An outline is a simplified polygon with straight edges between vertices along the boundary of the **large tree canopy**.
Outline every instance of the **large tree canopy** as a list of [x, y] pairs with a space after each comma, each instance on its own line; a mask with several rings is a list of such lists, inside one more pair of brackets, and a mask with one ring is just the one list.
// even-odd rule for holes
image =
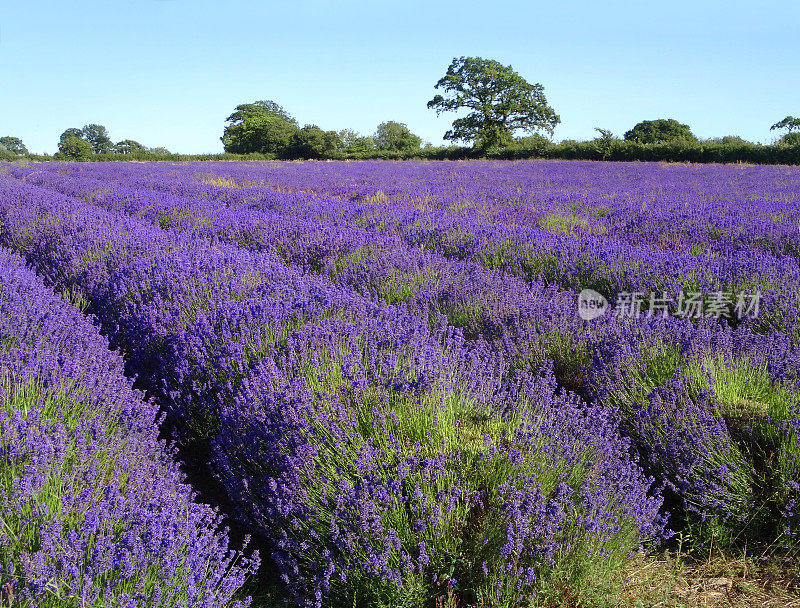
[[24, 155], [28, 154], [28, 151], [21, 139], [13, 136], [0, 137], [0, 145], [7, 150], [17, 155]]
[[788, 116], [771, 126], [770, 130], [783, 129], [787, 129], [788, 133], [792, 133], [796, 129], [800, 130], [800, 119], [792, 116]]
[[107, 130], [105, 126], [97, 124], [88, 124], [83, 127], [82, 132], [83, 138], [91, 144], [93, 152], [96, 154], [109, 153], [113, 151], [113, 143], [110, 138]]
[[427, 103], [428, 108], [436, 110], [437, 114], [464, 109], [470, 110], [467, 116], [455, 120], [444, 136], [447, 140], [475, 142], [476, 147], [486, 148], [511, 143], [514, 131], [521, 130], [531, 133], [541, 130], [551, 133], [561, 119], [548, 104], [541, 84], [530, 84], [509, 66], [505, 66], [498, 62], [477, 57], [462, 57], [453, 59], [445, 75], [436, 83], [435, 88], [444, 90], [444, 95], [437, 95]]
[[[105, 126], [97, 124], [87, 124], [82, 129], [74, 128], [68, 128], [61, 134], [59, 142], [59, 149], [62, 154], [66, 154], [64, 151], [63, 146], [67, 141], [76, 139], [81, 140], [89, 144], [90, 152], [95, 154], [110, 153], [114, 151], [114, 145], [108, 135], [108, 132]], [[76, 150], [80, 149], [80, 154], [84, 155], [86, 148], [80, 144], [70, 141], [68, 148], [75, 153], [68, 156], [75, 159]]]
[[83, 139], [83, 131], [78, 128], [67, 128], [61, 135], [59, 141], [62, 142], [66, 141], [68, 139], [74, 138]]
[[271, 115], [283, 118], [292, 123], [297, 124], [296, 120], [281, 106], [272, 100], [261, 100], [246, 104], [237, 105], [234, 111], [225, 121], [234, 124], [238, 124], [246, 120], [265, 115]]
[[405, 151], [419, 149], [422, 141], [420, 137], [412, 133], [404, 123], [400, 123], [393, 121], [387, 121], [378, 125], [374, 138], [377, 147], [382, 150]]
[[624, 134], [624, 139], [628, 141], [632, 141], [643, 144], [652, 144], [678, 140], [693, 141], [697, 141], [696, 137], [692, 133], [688, 125], [680, 123], [674, 119], [659, 119], [655, 120], [646, 120], [636, 124], [633, 128]]
[[221, 138], [226, 152], [244, 154], [253, 152], [279, 154], [285, 154], [292, 142], [293, 137], [299, 129], [298, 122], [279, 105], [270, 99], [236, 106], [235, 110], [226, 120], [227, 124]]
[[62, 136], [59, 145], [59, 152], [58, 157], [74, 160], [87, 160], [92, 156], [93, 152], [92, 145], [85, 139], [72, 135]]

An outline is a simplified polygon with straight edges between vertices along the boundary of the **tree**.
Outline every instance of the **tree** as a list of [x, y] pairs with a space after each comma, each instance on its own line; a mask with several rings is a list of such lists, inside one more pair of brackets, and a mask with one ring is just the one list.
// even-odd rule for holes
[[645, 120], [635, 125], [631, 130], [627, 131], [624, 135], [624, 140], [645, 144], [653, 144], [679, 140], [690, 141], [698, 141], [692, 133], [688, 125], [680, 123], [676, 120], [672, 119], [658, 119], [656, 120]]
[[92, 145], [84, 139], [73, 136], [69, 136], [65, 138], [62, 138], [59, 144], [59, 156], [65, 158], [72, 160], [87, 160], [92, 157], [93, 152]]
[[374, 138], [369, 136], [363, 136], [357, 132], [351, 129], [343, 129], [338, 132], [338, 136], [342, 143], [342, 150], [351, 154], [368, 154], [372, 152], [376, 149], [376, 143]]
[[727, 135], [729, 136], [714, 137], [703, 140], [703, 143], [715, 144], [724, 145], [753, 145], [743, 138], [739, 136], [733, 135]]
[[27, 155], [29, 152], [20, 138], [9, 136], [0, 137], [0, 144], [7, 150], [17, 155]]
[[[78, 139], [88, 143], [92, 152], [97, 154], [104, 153], [108, 153], [113, 151], [113, 144], [108, 135], [107, 129], [102, 125], [94, 124], [84, 125], [83, 129], [73, 128], [68, 128], [61, 134], [59, 142], [59, 150], [61, 151], [62, 145], [69, 140]], [[69, 146], [73, 151], [77, 150], [75, 142], [70, 142]], [[85, 149], [85, 146], [80, 146], [81, 150]]]
[[611, 156], [615, 147], [620, 140], [615, 136], [611, 130], [597, 127], [594, 128], [600, 135], [593, 140], [594, 146], [601, 158], [605, 160]]
[[225, 121], [235, 125], [251, 118], [267, 114], [282, 118], [297, 125], [296, 121], [282, 106], [271, 100], [261, 100], [248, 104], [241, 104], [237, 106], [234, 111]]
[[800, 146], [800, 132], [789, 132], [782, 136], [778, 143], [783, 145], [796, 146]]
[[98, 124], [88, 124], [83, 127], [82, 132], [83, 139], [90, 143], [95, 154], [110, 153], [113, 149], [113, 144], [108, 134], [106, 127]]
[[83, 132], [81, 129], [75, 128], [67, 128], [61, 135], [59, 141], [61, 143], [70, 138], [84, 139]]
[[435, 109], [437, 114], [464, 109], [471, 110], [467, 116], [456, 119], [443, 138], [448, 140], [474, 141], [476, 147], [484, 148], [511, 143], [514, 132], [521, 129], [531, 134], [541, 130], [551, 133], [561, 119], [548, 104], [541, 84], [530, 84], [509, 66], [504, 66], [498, 62], [477, 57], [462, 57], [453, 59], [444, 77], [437, 82], [435, 89], [443, 89], [445, 95], [437, 95], [427, 103], [428, 109]]
[[335, 131], [325, 131], [316, 125], [306, 125], [301, 129], [297, 130], [293, 135], [291, 141], [288, 151], [288, 155], [293, 158], [312, 158], [319, 159], [330, 155], [338, 151], [342, 146], [341, 140]]
[[235, 111], [226, 119], [227, 125], [221, 138], [226, 152], [244, 154], [254, 152], [282, 155], [286, 153], [292, 141], [292, 137], [299, 129], [297, 122], [283, 108], [273, 101], [268, 100], [235, 106]]
[[114, 153], [121, 154], [130, 154], [136, 152], [140, 152], [145, 150], [145, 147], [141, 144], [133, 140], [127, 139], [116, 143], [113, 148]]
[[800, 133], [792, 132], [796, 129], [800, 132], [800, 119], [792, 116], [788, 116], [771, 126], [770, 130], [782, 129], [786, 129], [787, 133], [780, 138], [779, 143], [785, 145], [800, 145]]
[[612, 131], [611, 130], [597, 127], [593, 129], [598, 132], [600, 136], [595, 139], [605, 141], [611, 141], [616, 139]]
[[404, 123], [400, 123], [393, 121], [387, 121], [378, 125], [374, 138], [377, 148], [381, 150], [401, 151], [418, 150], [422, 142], [421, 138], [412, 133]]
[[792, 133], [795, 129], [800, 130], [800, 118], [796, 118], [792, 116], [788, 116], [771, 126], [770, 130], [774, 130], [787, 129], [788, 133]]

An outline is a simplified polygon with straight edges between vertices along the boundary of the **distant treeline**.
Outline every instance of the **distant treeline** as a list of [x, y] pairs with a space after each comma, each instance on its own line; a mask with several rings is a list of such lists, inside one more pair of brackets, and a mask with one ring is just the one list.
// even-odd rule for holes
[[[736, 163], [800, 165], [800, 145], [780, 144], [760, 144], [748, 142], [699, 141], [695, 142], [682, 141], [651, 144], [643, 144], [622, 140], [605, 141], [598, 139], [587, 141], [564, 141], [556, 143], [550, 141], [517, 143], [503, 148], [480, 150], [470, 147], [427, 147], [408, 150], [372, 150], [368, 152], [353, 152], [339, 151], [316, 157], [322, 160], [359, 160], [364, 159], [413, 160], [512, 159], [540, 159], [683, 162], [706, 163]], [[273, 153], [174, 154], [149, 151], [140, 151], [126, 154], [103, 153], [90, 155], [84, 161], [174, 161], [237, 160], [279, 160], [280, 156]], [[46, 155], [19, 155], [0, 152], [0, 160], [10, 160], [40, 162], [67, 159]]]
[[547, 142], [537, 146], [512, 146], [495, 152], [491, 157], [498, 158], [535, 158], [620, 161], [655, 161], [676, 162], [721, 163], [782, 164], [793, 165], [800, 164], [800, 145], [783, 143], [769, 144], [760, 144], [726, 137], [720, 140], [674, 141], [646, 144], [630, 141], [614, 139], [609, 141], [599, 138], [591, 141], [576, 141], [568, 140], [557, 143]]

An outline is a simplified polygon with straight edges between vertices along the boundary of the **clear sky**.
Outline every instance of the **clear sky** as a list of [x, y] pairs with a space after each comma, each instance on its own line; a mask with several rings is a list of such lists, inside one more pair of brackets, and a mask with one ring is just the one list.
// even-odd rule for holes
[[130, 139], [184, 153], [218, 152], [225, 119], [237, 104], [262, 99], [276, 100], [301, 122], [336, 130], [347, 127], [370, 135], [383, 120], [402, 121], [425, 140], [438, 145], [454, 116], [437, 116], [425, 106], [454, 56], [481, 56], [512, 65], [527, 81], [543, 83], [548, 100], [562, 118], [553, 139], [590, 139], [596, 125], [620, 135], [640, 120], [670, 117], [689, 124], [700, 138], [736, 134], [755, 141], [770, 141], [777, 136], [768, 127], [788, 114], [800, 116], [800, 3], [794, 1], [588, 2], [436, 1], [287, 0], [283, 2], [225, 0], [117, 0], [85, 1], [1, 0], [0, 13], [0, 135], [20, 136], [32, 152], [56, 152], [59, 134], [68, 128], [96, 122], [107, 126], [113, 140]]

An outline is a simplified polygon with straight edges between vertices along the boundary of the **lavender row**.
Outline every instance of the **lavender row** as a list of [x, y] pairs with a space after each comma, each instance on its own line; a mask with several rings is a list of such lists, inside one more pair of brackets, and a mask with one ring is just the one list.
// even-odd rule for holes
[[210, 507], [198, 503], [166, 446], [157, 439], [158, 408], [142, 398], [123, 374], [121, 357], [112, 353], [92, 322], [44, 287], [18, 257], [0, 249], [0, 373], [2, 377], [0, 419], [0, 511], [5, 526], [0, 534], [0, 583], [4, 604], [26, 606], [81, 606], [94, 605], [143, 606], [243, 606], [250, 603], [232, 600], [248, 576], [255, 571], [259, 560], [231, 550], [218, 516]]

